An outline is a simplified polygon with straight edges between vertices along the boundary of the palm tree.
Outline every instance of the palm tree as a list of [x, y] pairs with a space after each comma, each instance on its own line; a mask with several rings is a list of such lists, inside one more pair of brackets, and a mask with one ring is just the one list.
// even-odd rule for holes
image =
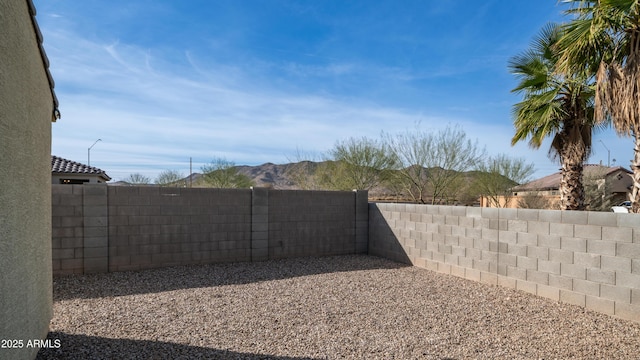
[[[634, 140], [634, 158], [631, 164], [634, 182], [631, 196], [632, 212], [640, 213], [640, 0], [563, 0], [574, 6], [565, 13], [575, 16], [574, 20], [564, 26], [564, 36], [559, 40], [558, 49], [561, 55], [559, 65], [563, 71], [570, 69], [586, 69], [596, 73], [595, 120], [601, 122], [611, 122], [619, 135], [632, 136]], [[585, 66], [585, 64], [594, 64], [594, 66]]]
[[560, 160], [562, 177], [560, 186], [561, 208], [567, 210], [584, 210], [584, 191], [582, 181], [583, 165], [591, 150], [593, 125], [593, 89], [585, 76], [578, 74], [562, 74], [555, 71], [558, 59], [554, 46], [561, 34], [559, 24], [549, 24], [543, 28], [540, 34], [534, 40], [529, 50], [511, 59], [509, 65], [510, 71], [519, 79], [519, 84], [512, 91], [523, 95], [523, 100], [513, 106], [515, 133], [511, 145], [528, 138], [530, 147], [539, 148], [547, 137], [553, 137], [549, 152], [550, 157]]

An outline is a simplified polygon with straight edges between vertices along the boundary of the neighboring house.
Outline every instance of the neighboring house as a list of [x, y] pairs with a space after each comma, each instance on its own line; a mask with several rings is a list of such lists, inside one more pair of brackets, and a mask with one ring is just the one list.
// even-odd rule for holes
[[103, 170], [80, 163], [55, 156], [51, 156], [51, 170], [52, 184], [80, 184], [89, 183], [93, 184], [98, 183], [105, 183], [111, 179]]
[[[618, 203], [627, 200], [633, 181], [631, 177], [631, 171], [619, 166], [611, 167], [588, 164], [584, 166], [584, 180], [592, 179], [597, 182], [604, 180], [610, 196], [613, 203]], [[561, 171], [513, 188], [513, 196], [508, 207], [516, 208], [520, 200], [527, 197], [539, 197], [545, 200], [552, 208], [558, 204], [560, 200], [560, 194], [559, 190], [561, 179]]]

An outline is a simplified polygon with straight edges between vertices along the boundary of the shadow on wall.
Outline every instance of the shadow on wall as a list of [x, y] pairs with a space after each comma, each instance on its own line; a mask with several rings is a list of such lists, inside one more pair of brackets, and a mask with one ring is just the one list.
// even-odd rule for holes
[[[59, 332], [50, 332], [47, 338], [51, 344], [59, 343], [60, 348], [44, 348], [40, 350], [36, 358], [41, 360], [58, 359], [191, 359], [266, 359], [295, 360], [304, 358], [282, 356], [278, 356], [236, 352], [232, 351], [158, 341], [115, 339], [101, 337], [70, 334]], [[303, 359], [312, 359], [306, 357]]]
[[347, 255], [343, 256], [297, 258], [248, 263], [237, 263], [179, 266], [131, 272], [104, 273], [85, 275], [73, 275], [54, 278], [54, 301], [78, 298], [93, 298], [162, 292], [182, 289], [208, 287], [259, 282], [328, 273], [380, 269], [394, 269], [406, 266], [381, 258], [374, 258], [363, 255]]
[[[406, 231], [403, 226], [396, 226], [395, 234], [388, 221], [393, 222], [402, 221], [398, 212], [397, 220], [392, 214], [393, 219], [386, 220], [378, 207], [373, 204], [369, 204], [369, 254], [386, 258], [405, 264], [411, 265], [412, 263], [405, 250], [401, 244], [399, 238], [404, 237], [408, 238], [409, 234], [402, 234], [399, 232]], [[375, 234], [375, 236], [370, 235]]]

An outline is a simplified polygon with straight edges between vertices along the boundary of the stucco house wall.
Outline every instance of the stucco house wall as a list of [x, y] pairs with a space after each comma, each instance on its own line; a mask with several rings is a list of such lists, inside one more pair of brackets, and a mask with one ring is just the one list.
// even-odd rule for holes
[[29, 340], [44, 339], [47, 335], [52, 313], [51, 211], [51, 122], [57, 112], [57, 101], [52, 88], [53, 84], [48, 69], [48, 62], [41, 47], [42, 38], [34, 19], [35, 9], [30, 0], [0, 0], [0, 106], [0, 231], [0, 339], [16, 341], [3, 344], [14, 348], [0, 348], [0, 359], [34, 359], [39, 349], [27, 346]]
[[93, 175], [69, 174], [52, 174], [51, 178], [52, 184], [65, 184], [69, 183], [74, 184], [82, 183], [95, 184], [103, 184], [107, 182], [107, 180], [99, 176]]

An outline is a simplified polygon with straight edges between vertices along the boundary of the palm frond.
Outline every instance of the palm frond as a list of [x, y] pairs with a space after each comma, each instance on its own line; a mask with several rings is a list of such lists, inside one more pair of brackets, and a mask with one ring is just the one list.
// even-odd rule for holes
[[[589, 76], [584, 73], [570, 73], [556, 71], [559, 58], [556, 45], [563, 35], [563, 27], [554, 23], [546, 25], [532, 42], [530, 49], [512, 58], [509, 63], [510, 71], [520, 80], [512, 92], [522, 94], [524, 100], [514, 105], [512, 110], [514, 121], [515, 133], [511, 144], [528, 139], [529, 146], [538, 149], [546, 138], [553, 137], [549, 155], [554, 158], [561, 154], [564, 148], [574, 141], [582, 143], [582, 139], [588, 143], [582, 148], [590, 150], [590, 137], [575, 135], [590, 133], [592, 129], [594, 88], [589, 82]], [[567, 125], [572, 123], [581, 124], [576, 128]]]

